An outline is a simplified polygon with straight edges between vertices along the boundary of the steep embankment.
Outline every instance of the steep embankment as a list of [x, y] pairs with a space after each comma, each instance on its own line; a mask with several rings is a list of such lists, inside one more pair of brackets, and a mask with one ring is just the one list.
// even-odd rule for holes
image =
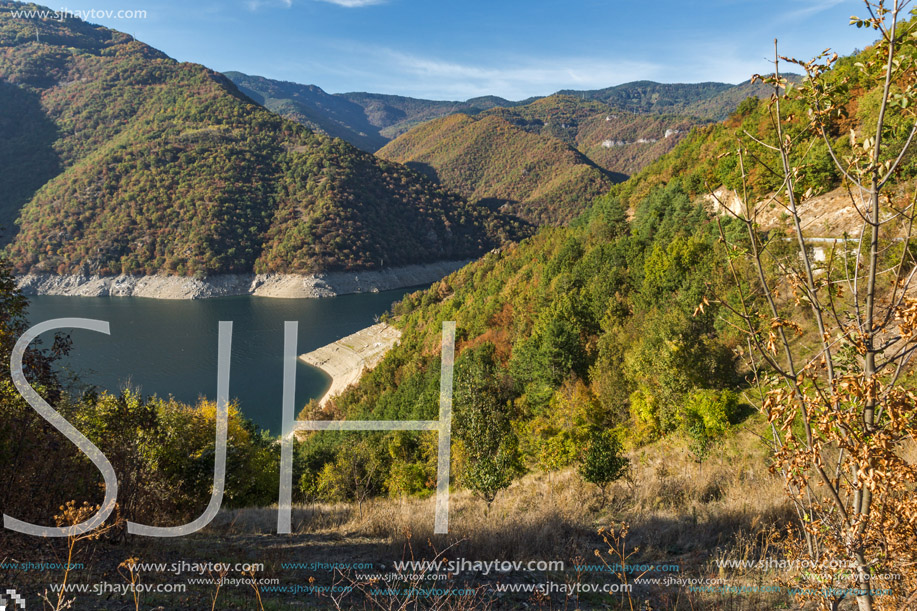
[[363, 372], [374, 368], [401, 336], [401, 331], [385, 323], [379, 323], [300, 356], [300, 360], [323, 371], [332, 378], [330, 386], [318, 402], [323, 405], [331, 398], [336, 396], [360, 380]]
[[[12, 18], [11, 11], [30, 7], [3, 1], [0, 5], [0, 93], [8, 119], [0, 120], [0, 159], [28, 159], [35, 167], [16, 163], [0, 168], [2, 224], [9, 228], [17, 215], [20, 223], [6, 252], [18, 273], [88, 276], [165, 275], [204, 277], [221, 274], [311, 274], [329, 271], [355, 271], [472, 258], [520, 234], [521, 226], [479, 206], [473, 206], [399, 164], [382, 161], [342, 141], [318, 135], [251, 102], [224, 77], [199, 65], [180, 63], [122, 33], [73, 19], [55, 20]], [[27, 117], [28, 133], [14, 118]]]
[[159, 275], [146, 276], [126, 275], [113, 276], [28, 274], [17, 278], [18, 288], [26, 295], [53, 295], [87, 297], [109, 296], [116, 297], [141, 297], [163, 299], [197, 299], [241, 295], [282, 298], [318, 298], [346, 294], [383, 291], [430, 284], [467, 264], [468, 260], [448, 261], [360, 272], [334, 272], [306, 275], [276, 274], [230, 274], [199, 278]]

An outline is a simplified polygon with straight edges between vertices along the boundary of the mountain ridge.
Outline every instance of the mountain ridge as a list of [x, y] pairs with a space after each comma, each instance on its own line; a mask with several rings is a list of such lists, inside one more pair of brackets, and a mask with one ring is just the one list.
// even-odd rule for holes
[[673, 148], [683, 136], [700, 122], [676, 115], [631, 115], [615, 109], [602, 102], [565, 95], [554, 95], [514, 108], [493, 108], [473, 116], [459, 113], [426, 122], [399, 136], [377, 152], [377, 156], [408, 165], [471, 200], [500, 206], [500, 210], [537, 224], [564, 225], [585, 210], [591, 201]]
[[516, 221], [468, 203], [401, 165], [380, 160], [340, 140], [313, 133], [300, 124], [275, 115], [255, 103], [223, 75], [196, 64], [181, 63], [123, 33], [72, 18], [53, 20], [11, 18], [9, 12], [33, 6], [0, 1], [0, 101], [11, 117], [33, 117], [42, 124], [41, 138], [24, 138], [16, 121], [0, 121], [0, 159], [29, 158], [43, 162], [22, 173], [0, 168], [0, 225], [18, 219], [19, 229], [5, 250], [18, 273], [207, 275], [225, 273], [313, 273], [322, 271], [367, 269], [474, 257], [528, 231]]
[[469, 199], [487, 204], [536, 224], [565, 224], [580, 214], [593, 198], [607, 191], [614, 183], [625, 178], [602, 169], [574, 148], [555, 138], [521, 129], [500, 116], [483, 114], [476, 117], [458, 113], [424, 123], [386, 145], [376, 154], [382, 158], [409, 165]]
[[[387, 143], [422, 122], [459, 112], [474, 115], [494, 109], [525, 106], [546, 98], [563, 95], [607, 103], [617, 111], [657, 114], [679, 114], [706, 121], [724, 119], [742, 100], [751, 95], [767, 95], [766, 88], [749, 82], [734, 84], [714, 82], [698, 83], [659, 83], [652, 81], [635, 81], [597, 90], [577, 90], [563, 89], [551, 94], [514, 101], [497, 96], [479, 96], [463, 101], [433, 100], [390, 94], [355, 92], [329, 94], [316, 85], [309, 85], [228, 71], [226, 75], [257, 98], [266, 99], [268, 108], [289, 118], [308, 117], [319, 130], [324, 129], [316, 116], [322, 114], [321, 104], [304, 99], [294, 99], [300, 90], [317, 91], [323, 103], [341, 107], [355, 105], [362, 109], [362, 115], [351, 125], [336, 125], [328, 135], [337, 135], [370, 152], [375, 152]], [[285, 91], [288, 97], [271, 97], [271, 93], [281, 93]]]

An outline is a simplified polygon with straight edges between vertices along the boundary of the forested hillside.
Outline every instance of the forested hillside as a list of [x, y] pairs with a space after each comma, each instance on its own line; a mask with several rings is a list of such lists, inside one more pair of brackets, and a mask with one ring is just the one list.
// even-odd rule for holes
[[[584, 119], [610, 110], [639, 124], [639, 115], [678, 115], [666, 119], [690, 118], [692, 123], [725, 119], [745, 98], [767, 96], [767, 87], [747, 82], [736, 85], [720, 83], [672, 84], [638, 81], [598, 90], [563, 90], [553, 95], [512, 102], [497, 96], [484, 96], [463, 101], [441, 101], [362, 92], [329, 94], [317, 86], [282, 81], [230, 71], [225, 73], [246, 95], [275, 112], [329, 135], [342, 138], [364, 150], [374, 152], [391, 140], [427, 121], [458, 113], [474, 116], [480, 113], [495, 114], [523, 127], [526, 121], [544, 121], [545, 117]], [[567, 122], [557, 120], [545, 132], [570, 143], [576, 139]]]
[[422, 124], [391, 142], [378, 152], [379, 157], [406, 164], [425, 173], [431, 178], [471, 199], [500, 205], [502, 210], [539, 224], [565, 224], [582, 212], [591, 200], [672, 148], [699, 121], [684, 117], [664, 115], [637, 115], [616, 110], [601, 102], [556, 94], [522, 106], [492, 108], [473, 117], [460, 114]]
[[470, 199], [538, 224], [563, 224], [578, 216], [593, 198], [607, 191], [614, 181], [624, 178], [604, 171], [570, 146], [549, 135], [531, 132], [516, 126], [497, 116], [470, 117], [462, 113], [425, 123], [393, 141], [378, 152], [379, 157], [408, 165]]
[[[631, 224], [616, 197], [601, 198], [588, 226], [544, 229], [534, 238], [491, 254], [426, 290], [409, 296], [394, 309], [395, 323], [404, 330], [402, 339], [382, 363], [317, 417], [335, 418], [424, 419], [435, 418], [439, 383], [438, 345], [442, 321], [455, 320], [457, 325], [455, 431], [458, 480], [486, 495], [495, 493], [526, 469], [553, 470], [577, 463], [590, 445], [600, 448], [617, 429], [632, 443], [643, 443], [677, 430], [689, 435], [700, 459], [717, 439], [748, 412], [734, 392], [742, 383], [728, 337], [712, 308], [695, 315], [710, 282], [721, 286], [722, 268], [717, 262], [717, 227], [703, 208], [692, 203], [678, 183], [656, 190], [643, 203]], [[376, 493], [423, 493], [435, 479], [435, 446], [404, 434], [377, 434], [350, 440], [314, 435], [302, 448], [306, 466], [302, 492], [332, 498], [348, 488], [334, 485], [333, 476], [353, 454], [374, 456], [388, 476], [374, 482]], [[338, 460], [338, 468], [324, 467]]]
[[[702, 196], [722, 185], [741, 190], [742, 176], [737, 149], [746, 156], [745, 179], [752, 201], [781, 187], [780, 177], [755, 161], [772, 159], [760, 143], [775, 139], [770, 100], [749, 98], [723, 123], [697, 128], [668, 153], [594, 203], [571, 227], [542, 229], [535, 237], [492, 253], [427, 290], [412, 294], [394, 308], [392, 321], [404, 330], [401, 341], [379, 365], [317, 417], [420, 419], [435, 418], [439, 378], [438, 346], [442, 321], [457, 321], [456, 436], [462, 444], [458, 461], [466, 485], [490, 495], [526, 469], [555, 469], [584, 460], [594, 448], [606, 447], [601, 435], [614, 430], [632, 446], [673, 433], [686, 436], [700, 461], [723, 434], [752, 411], [740, 398], [748, 383], [737, 356], [746, 346], [711, 295], [729, 304], [737, 295], [720, 243], [720, 230], [738, 249], [749, 241], [743, 225], [727, 216], [716, 217]], [[801, 199], [838, 186], [840, 175], [830, 167], [828, 151], [803, 112], [807, 92], [793, 86], [780, 89], [785, 133], [795, 143], [790, 160], [799, 169], [795, 186]], [[876, 119], [876, 91], [862, 75], [862, 64], [871, 62], [871, 50], [838, 61], [827, 79], [847, 101], [831, 115], [828, 136], [839, 155], [847, 155], [860, 127]], [[424, 491], [435, 466], [434, 455], [425, 443], [380, 434], [362, 450], [381, 447], [399, 448], [377, 458], [389, 466], [390, 480], [377, 483], [377, 492]], [[313, 438], [303, 447], [313, 471], [302, 482], [303, 491], [321, 496], [329, 491], [322, 466], [341, 459], [337, 449], [349, 441]], [[900, 149], [910, 133], [910, 122], [892, 118], [886, 137], [892, 151]], [[905, 185], [917, 172], [909, 152], [897, 177]], [[804, 346], [815, 323], [800, 318], [799, 333]], [[782, 251], [784, 240], [767, 245], [777, 258]], [[741, 269], [749, 261], [735, 254], [730, 260]], [[750, 295], [753, 312], [765, 309]], [[782, 276], [777, 264], [766, 273]]]
[[[749, 97], [767, 97], [770, 93], [767, 87], [759, 83], [744, 82], [737, 85], [716, 82], [696, 83], [658, 83], [650, 81], [637, 81], [603, 89], [584, 91], [565, 90], [557, 93], [577, 96], [586, 99], [600, 101], [622, 110], [638, 113], [671, 113], [693, 117], [705, 120], [723, 120], [744, 100]], [[799, 81], [798, 75], [789, 75], [791, 81]]]
[[[521, 225], [467, 202], [400, 165], [382, 161], [340, 140], [318, 135], [253, 103], [226, 78], [199, 65], [179, 63], [127, 35], [73, 19], [57, 20], [13, 19], [9, 10], [29, 7], [0, 2], [0, 90], [4, 111], [0, 124], [0, 160], [10, 161], [0, 168], [0, 221], [12, 242], [6, 249], [17, 272], [206, 274], [225, 272], [310, 272], [329, 269], [359, 269], [475, 256], [523, 232]], [[19, 216], [18, 232], [12, 223]]]
[[628, 112], [598, 101], [560, 94], [540, 99], [527, 105], [510, 108], [497, 108], [484, 112], [481, 116], [498, 116], [527, 131], [554, 137], [574, 147], [599, 166], [615, 174], [632, 175], [669, 150], [695, 126], [704, 122], [693, 118], [677, 115], [664, 115]]
[[379, 133], [380, 127], [372, 124], [366, 114], [364, 107], [338, 96], [328, 94], [315, 85], [304, 85], [252, 76], [237, 72], [225, 72], [226, 76], [244, 93], [255, 101], [283, 117], [297, 121], [317, 132], [343, 139], [367, 152], [375, 152], [389, 140]]
[[458, 112], [472, 114], [497, 106], [510, 106], [518, 104], [495, 96], [487, 96], [460, 102], [428, 100], [391, 95], [367, 93], [328, 94], [317, 86], [275, 80], [231, 71], [225, 73], [244, 93], [259, 103], [282, 116], [302, 123], [317, 131], [343, 139], [368, 152], [375, 152], [392, 139], [420, 123]]

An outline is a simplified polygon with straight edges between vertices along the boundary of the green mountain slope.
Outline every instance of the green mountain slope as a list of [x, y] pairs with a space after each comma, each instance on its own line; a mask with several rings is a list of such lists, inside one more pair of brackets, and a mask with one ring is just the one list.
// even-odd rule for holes
[[371, 267], [475, 256], [518, 234], [521, 227], [483, 208], [470, 205], [401, 165], [382, 161], [342, 141], [318, 135], [251, 102], [228, 79], [201, 66], [177, 62], [122, 33], [71, 19], [56, 21], [11, 18], [9, 10], [29, 7], [2, 1], [0, 5], [0, 90], [6, 115], [0, 122], [0, 159], [15, 159], [13, 165], [0, 167], [0, 207], [6, 227], [18, 213], [20, 227], [7, 251], [18, 272], [203, 274], [256, 271], [309, 272], [330, 269], [363, 269]]
[[[752, 134], [760, 140], [774, 139], [775, 135], [770, 113], [771, 101], [752, 97], [744, 100], [730, 117], [723, 122], [699, 127], [682, 139], [670, 153], [652, 162], [622, 185], [616, 192], [621, 201], [634, 210], [651, 191], [676, 179], [693, 199], [722, 186], [741, 191], [742, 187], [738, 167], [737, 148], [743, 147], [747, 159], [766, 158], [768, 151], [745, 134]], [[788, 118], [784, 128], [793, 138], [799, 138], [797, 162], [805, 167], [805, 173], [798, 178], [798, 184], [811, 187], [814, 193], [824, 193], [839, 185], [840, 175], [830, 158], [828, 150], [821, 138], [807, 132], [808, 122], [801, 104], [781, 90], [783, 115]], [[870, 104], [860, 107], [859, 100], [865, 93], [852, 83], [849, 107], [842, 110], [847, 116], [838, 120], [830, 135], [838, 155], [847, 155], [850, 150], [850, 130], [875, 110]], [[759, 198], [778, 189], [782, 183], [777, 174], [766, 170], [759, 164], [747, 163], [749, 198]], [[854, 57], [840, 59], [832, 74], [839, 79], [848, 78], [855, 83]]]
[[650, 81], [636, 81], [602, 89], [582, 91], [565, 90], [558, 93], [600, 101], [626, 111], [635, 112], [657, 112], [662, 113], [683, 112], [690, 106], [699, 102], [714, 99], [735, 86], [724, 83], [714, 82], [683, 84], [658, 83]]
[[[741, 382], [729, 344], [718, 331], [716, 309], [692, 316], [710, 282], [720, 287], [724, 271], [715, 249], [716, 227], [703, 207], [695, 206], [678, 186], [657, 191], [645, 201], [633, 223], [627, 222], [624, 208], [612, 198], [602, 198], [591, 224], [541, 230], [536, 237], [489, 254], [424, 291], [412, 294], [395, 306], [393, 322], [404, 331], [399, 342], [378, 366], [321, 412], [311, 411], [302, 417], [409, 420], [436, 418], [440, 365], [437, 351], [444, 321], [457, 322], [453, 435], [458, 481], [467, 486], [511, 479], [524, 469], [551, 471], [575, 464], [600, 432], [620, 431], [628, 443], [639, 444], [676, 430], [692, 431], [699, 453], [719, 433], [697, 426], [697, 404], [724, 408], [716, 425], [725, 429], [745, 415], [733, 390]], [[359, 440], [390, 475], [378, 493], [425, 493], [435, 482], [435, 461], [430, 460], [430, 441], [395, 433], [378, 433]], [[304, 493], [321, 494], [323, 474], [352, 450], [347, 440], [313, 436], [302, 445], [308, 471], [300, 482]], [[500, 443], [483, 452], [478, 437], [484, 437], [484, 446], [497, 435]]]
[[[440, 365], [436, 350], [444, 320], [457, 322], [455, 436], [464, 469], [473, 463], [496, 478], [514, 478], [518, 462], [532, 469], [551, 470], [574, 464], [594, 441], [594, 430], [618, 430], [625, 442], [636, 445], [675, 431], [686, 437], [697, 460], [701, 460], [723, 432], [747, 414], [734, 393], [744, 384], [736, 367], [736, 351], [743, 349], [744, 336], [735, 334], [720, 303], [734, 303], [737, 290], [724, 263], [730, 254], [719, 249], [719, 222], [731, 243], [742, 245], [745, 229], [727, 215], [716, 218], [700, 196], [721, 185], [736, 189], [740, 179], [736, 148], [744, 147], [751, 199], [780, 188], [780, 178], [752, 161], [752, 156], [771, 163], [775, 158], [747, 135], [769, 143], [776, 138], [768, 100], [746, 99], [725, 122], [696, 128], [669, 152], [592, 204], [587, 214], [568, 227], [542, 229], [536, 236], [488, 255], [424, 291], [409, 296], [393, 310], [392, 322], [404, 331], [399, 344], [358, 385], [332, 401], [336, 418], [423, 419], [435, 417]], [[860, 72], [863, 65], [883, 65], [872, 50], [839, 60], [829, 74], [830, 84], [846, 99], [827, 120], [828, 136], [841, 159], [851, 154], [851, 132], [862, 142], [879, 111], [877, 92]], [[827, 148], [813, 131], [795, 87], [781, 101], [785, 135], [795, 143], [791, 157], [800, 193], [833, 189], [841, 179], [830, 167]], [[469, 436], [479, 416], [503, 422], [501, 455], [515, 455], [518, 460], [495, 464], [480, 454], [468, 461]], [[387, 457], [393, 472], [430, 474], [429, 452], [421, 441], [412, 446], [392, 436], [374, 441], [381, 447], [409, 448], [404, 453]], [[891, 161], [910, 135], [914, 117], [905, 110], [892, 120], [885, 135]], [[910, 202], [917, 169], [913, 151], [904, 158], [898, 181], [902, 201]], [[319, 456], [317, 438], [306, 445], [309, 456]], [[815, 329], [812, 321], [800, 323], [803, 335]], [[786, 269], [775, 266], [772, 273], [785, 277]], [[711, 294], [718, 300], [697, 308]], [[734, 264], [741, 267], [748, 259], [735, 257]], [[768, 243], [768, 248], [779, 248], [779, 240]], [[415, 485], [423, 491], [423, 477]]]
[[[637, 81], [603, 89], [582, 91], [566, 90], [557, 93], [576, 96], [590, 100], [597, 100], [622, 110], [639, 113], [668, 113], [691, 116], [708, 120], [721, 120], [726, 118], [742, 100], [752, 96], [759, 97], [767, 97], [770, 93], [764, 85], [760, 84], [743, 83], [736, 85], [715, 82], [695, 83], [658, 83], [650, 81]], [[798, 81], [799, 77], [795, 75], [788, 75], [793, 81]]]
[[595, 165], [574, 149], [554, 137], [526, 131], [497, 116], [474, 118], [460, 113], [425, 123], [396, 139], [378, 152], [380, 157], [409, 165], [472, 200], [484, 202], [529, 221], [540, 224], [563, 224], [578, 216], [592, 198], [607, 191], [615, 177]]
[[241, 91], [260, 104], [280, 115], [299, 122], [314, 130], [334, 137], [341, 138], [366, 151], [373, 152], [383, 146], [389, 140], [379, 133], [379, 126], [371, 124], [363, 107], [342, 97], [329, 94], [318, 87], [268, 79], [263, 77], [246, 75], [238, 72], [225, 73]]
[[260, 104], [285, 117], [300, 122], [314, 130], [343, 139], [368, 152], [375, 152], [392, 139], [423, 122], [459, 112], [472, 114], [498, 106], [511, 106], [519, 103], [492, 96], [474, 98], [464, 102], [428, 100], [401, 96], [358, 92], [331, 95], [314, 85], [305, 85], [234, 72], [225, 72], [227, 76], [247, 95]]

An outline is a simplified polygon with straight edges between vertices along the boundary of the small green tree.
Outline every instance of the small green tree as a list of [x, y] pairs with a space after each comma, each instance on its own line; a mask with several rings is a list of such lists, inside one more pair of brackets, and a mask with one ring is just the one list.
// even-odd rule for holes
[[498, 492], [508, 486], [514, 478], [523, 471], [518, 439], [512, 427], [507, 393], [497, 378], [493, 344], [485, 344], [479, 348], [464, 352], [457, 363], [455, 406], [456, 410], [456, 436], [463, 444], [468, 458], [463, 475], [464, 483], [490, 505]]
[[629, 461], [623, 454], [623, 449], [619, 440], [613, 432], [605, 430], [593, 432], [588, 446], [582, 458], [579, 468], [579, 473], [585, 481], [597, 485], [601, 493], [602, 505], [606, 503], [606, 494], [608, 485], [621, 477], [626, 471], [629, 465]]
[[386, 469], [378, 448], [368, 439], [356, 439], [351, 437], [340, 446], [335, 461], [324, 465], [316, 480], [315, 487], [318, 497], [327, 502], [355, 501], [358, 505], [361, 519], [363, 516], [363, 506], [366, 500], [380, 493], [382, 489], [383, 475]]

